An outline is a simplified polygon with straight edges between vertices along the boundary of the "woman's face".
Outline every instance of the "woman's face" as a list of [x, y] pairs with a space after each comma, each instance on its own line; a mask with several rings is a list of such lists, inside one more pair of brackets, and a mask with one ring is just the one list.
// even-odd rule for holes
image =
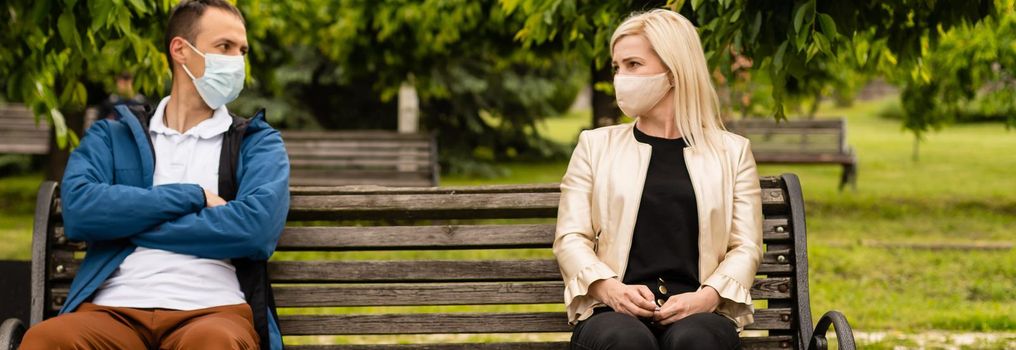
[[615, 75], [653, 75], [666, 72], [667, 70], [661, 60], [655, 52], [647, 38], [643, 35], [626, 35], [617, 40], [613, 49], [612, 65]]

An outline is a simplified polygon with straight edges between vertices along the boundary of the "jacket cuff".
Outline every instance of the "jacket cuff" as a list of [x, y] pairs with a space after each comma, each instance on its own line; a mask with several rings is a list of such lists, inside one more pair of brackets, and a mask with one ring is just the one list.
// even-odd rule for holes
[[713, 288], [718, 292], [719, 296], [727, 302], [732, 302], [737, 304], [741, 304], [747, 307], [752, 307], [752, 300], [750, 294], [750, 290], [744, 286], [737, 280], [720, 273], [713, 273], [703, 284], [699, 289], [709, 286]]
[[598, 262], [585, 267], [577, 273], [575, 277], [567, 281], [565, 291], [566, 304], [571, 304], [575, 298], [587, 295], [589, 286], [597, 281], [617, 277], [617, 275], [612, 269], [602, 262]]

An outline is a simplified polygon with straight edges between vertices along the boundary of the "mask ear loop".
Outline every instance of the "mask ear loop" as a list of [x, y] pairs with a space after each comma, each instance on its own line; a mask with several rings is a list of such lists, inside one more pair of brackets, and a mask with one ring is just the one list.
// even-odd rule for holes
[[[205, 58], [205, 54], [201, 52], [188, 41], [187, 40], [183, 40], [190, 48], [204, 58]], [[182, 68], [184, 69], [186, 74], [193, 80], [197, 80], [196, 79], [186, 66], [186, 64], [181, 64]]]

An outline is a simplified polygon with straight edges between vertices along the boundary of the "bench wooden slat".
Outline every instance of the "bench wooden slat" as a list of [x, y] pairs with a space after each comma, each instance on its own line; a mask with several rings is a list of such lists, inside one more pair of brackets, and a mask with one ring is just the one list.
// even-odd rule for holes
[[[504, 342], [502, 343], [463, 343], [441, 344], [347, 344], [325, 345], [295, 345], [286, 347], [295, 350], [566, 350], [570, 348], [568, 342]], [[791, 347], [792, 337], [788, 336], [753, 336], [741, 338], [742, 347], [747, 350], [784, 349]]]
[[[412, 282], [473, 281], [477, 282], [490, 281], [549, 281], [560, 280], [560, 270], [555, 259], [532, 260], [438, 260], [416, 261], [310, 261], [306, 262], [286, 261], [278, 261], [268, 264], [274, 282], [325, 282], [346, 283], [367, 282]], [[760, 274], [792, 272], [792, 256], [781, 262], [776, 261], [779, 255], [787, 256], [786, 252], [766, 252], [759, 270]]]
[[291, 172], [290, 183], [295, 185], [332, 186], [369, 184], [389, 186], [437, 186], [438, 172], [436, 143], [431, 135], [423, 134], [401, 134], [391, 131], [369, 130], [356, 130], [354, 131], [283, 131], [282, 136], [291, 162]]
[[[567, 323], [567, 315], [563, 312], [535, 312], [531, 313], [424, 313], [402, 314], [356, 314], [334, 315], [300, 315], [280, 316], [279, 325], [281, 332], [288, 335], [372, 335], [395, 334], [443, 334], [466, 333], [545, 333], [570, 332], [571, 328]], [[790, 329], [791, 309], [771, 308], [756, 310], [754, 323], [744, 328], [751, 330], [775, 330]]]
[[6, 153], [21, 154], [47, 154], [49, 150], [48, 142], [44, 144], [43, 143], [31, 144], [0, 144], [0, 154]]
[[515, 193], [485, 195], [477, 194], [433, 195], [352, 195], [330, 196], [295, 196], [291, 202], [291, 217], [324, 220], [347, 219], [426, 218], [439, 219], [470, 218], [498, 218], [551, 217], [556, 214], [559, 194], [551, 193], [520, 194]]
[[282, 141], [288, 141], [287, 150], [331, 149], [370, 150], [391, 150], [414, 149], [425, 150], [430, 147], [430, 139], [392, 139], [372, 138], [350, 139], [343, 139], [337, 134], [334, 139], [300, 139], [286, 138], [282, 134]]
[[[276, 247], [276, 251], [342, 251], [365, 250], [419, 250], [549, 248], [553, 242], [556, 228], [554, 224], [507, 224], [503, 225], [445, 225], [423, 226], [379, 226], [371, 227], [343, 226], [339, 227], [329, 226], [286, 227]], [[764, 224], [763, 243], [787, 241], [789, 237], [789, 228], [786, 219], [765, 219]], [[63, 226], [56, 222], [54, 226], [55, 249], [78, 251], [85, 251], [85, 243], [67, 241]]]
[[296, 148], [295, 146], [287, 148], [290, 159], [299, 158], [383, 158], [408, 157], [428, 159], [431, 155], [427, 149], [408, 149], [386, 150], [371, 150], [349, 149], [326, 149], [305, 147]]
[[465, 225], [417, 226], [339, 227], [287, 227], [284, 232], [277, 246], [277, 250], [352, 250], [395, 249], [416, 250], [474, 248], [530, 248], [549, 247], [553, 241], [555, 228], [553, 224], [515, 224], [513, 225]]
[[[554, 240], [556, 228], [555, 223], [543, 224], [464, 225], [400, 226], [379, 226], [369, 227], [347, 226], [337, 227], [331, 226], [287, 227], [283, 233], [277, 246], [277, 251], [330, 251], [353, 250], [416, 250], [510, 248], [550, 248]], [[766, 219], [764, 223], [763, 241], [775, 241], [789, 239], [789, 231], [786, 219]], [[62, 229], [58, 236], [62, 236]]]
[[269, 264], [269, 272], [275, 282], [336, 282], [340, 283], [373, 282], [415, 282], [472, 281], [476, 282], [493, 281], [552, 281], [560, 279], [560, 272], [555, 260], [434, 260], [432, 261], [315, 261], [305, 262], [287, 261], [273, 262]]
[[856, 157], [848, 154], [818, 153], [814, 154], [792, 154], [770, 153], [761, 153], [755, 153], [756, 161], [767, 163], [822, 163], [845, 164], [852, 164], [856, 163]]
[[[294, 159], [290, 158], [290, 165], [296, 167], [310, 168], [331, 167], [351, 168], [355, 169], [362, 168], [397, 168], [407, 166], [417, 170], [426, 169], [429, 165], [429, 159], [417, 159], [413, 158], [393, 159], [363, 158], [365, 159]], [[394, 170], [397, 171], [405, 171], [403, 170]]]
[[[388, 306], [452, 305], [554, 304], [563, 303], [563, 282], [557, 281], [539, 282], [423, 283], [410, 284], [404, 283], [381, 284], [333, 285], [277, 285], [273, 288], [277, 307], [285, 308], [296, 307], [333, 307]], [[787, 277], [778, 278], [757, 278], [750, 290], [753, 300], [766, 300], [787, 299], [791, 297], [791, 279]], [[68, 285], [62, 284], [51, 289], [51, 294], [58, 303], [52, 303], [51, 311], [59, 310], [68, 293]]]
[[303, 140], [311, 139], [332, 140], [336, 138], [355, 140], [375, 140], [379, 139], [388, 140], [422, 140], [429, 141], [429, 135], [424, 134], [404, 133], [398, 133], [386, 130], [350, 130], [308, 131], [285, 130], [281, 132], [284, 139]]
[[433, 185], [433, 180], [425, 174], [406, 173], [410, 175], [404, 178], [385, 176], [389, 174], [378, 174], [379, 176], [373, 178], [356, 176], [342, 177], [340, 172], [334, 172], [335, 177], [315, 176], [306, 175], [298, 172], [290, 177], [291, 183], [312, 186], [338, 186], [361, 185], [375, 185], [379, 183], [383, 183], [389, 186], [414, 187], [429, 186]]
[[[484, 194], [458, 193], [454, 194], [403, 194], [381, 195], [376, 194], [362, 195], [351, 194], [347, 195], [294, 196], [291, 202], [290, 219], [303, 220], [391, 219], [458, 219], [511, 218], [540, 217], [555, 217], [560, 196], [558, 193], [506, 193]], [[769, 211], [779, 210], [786, 205], [784, 194], [780, 189], [762, 189], [763, 210], [770, 206]]]
[[[516, 281], [553, 281], [560, 280], [560, 270], [555, 259], [530, 259], [526, 260], [402, 260], [380, 261], [270, 261], [268, 265], [272, 281], [286, 283], [298, 282], [307, 283], [408, 282], [436, 282], [455, 281], [459, 282]], [[788, 250], [778, 249], [771, 249], [764, 252], [758, 274], [784, 273], [792, 271], [793, 255]], [[54, 280], [69, 280], [76, 272], [81, 260], [74, 259], [71, 251], [53, 251], [51, 275]]]
[[561, 187], [557, 184], [547, 183], [546, 184], [524, 185], [495, 185], [473, 186], [458, 186], [411, 188], [375, 186], [351, 186], [329, 187], [297, 186], [291, 187], [291, 194], [295, 196], [344, 195], [357, 195], [380, 194], [392, 195], [403, 194], [429, 194], [433, 195], [464, 194], [488, 194], [511, 193], [559, 193]]
[[[466, 283], [401, 284], [383, 284], [332, 286], [279, 286], [274, 288], [276, 302], [279, 307], [352, 306], [403, 306], [426, 305], [487, 305], [510, 304], [555, 304], [563, 302], [563, 282], [557, 281], [547, 282], [500, 282]], [[786, 299], [790, 297], [790, 278], [761, 278], [756, 280], [751, 290], [752, 297], [757, 300]]]

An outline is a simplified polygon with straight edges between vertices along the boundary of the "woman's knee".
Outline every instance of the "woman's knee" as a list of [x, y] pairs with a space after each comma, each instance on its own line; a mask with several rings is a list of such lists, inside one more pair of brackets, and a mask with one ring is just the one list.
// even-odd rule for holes
[[657, 345], [656, 337], [646, 325], [634, 317], [616, 312], [605, 312], [594, 316], [578, 325], [573, 334], [571, 348], [587, 350], [622, 349], [655, 349]]
[[737, 333], [735, 324], [724, 316], [713, 313], [702, 313], [689, 316], [672, 324], [664, 333], [660, 341], [662, 349], [678, 349], [685, 350], [708, 349], [740, 349], [740, 340]]

